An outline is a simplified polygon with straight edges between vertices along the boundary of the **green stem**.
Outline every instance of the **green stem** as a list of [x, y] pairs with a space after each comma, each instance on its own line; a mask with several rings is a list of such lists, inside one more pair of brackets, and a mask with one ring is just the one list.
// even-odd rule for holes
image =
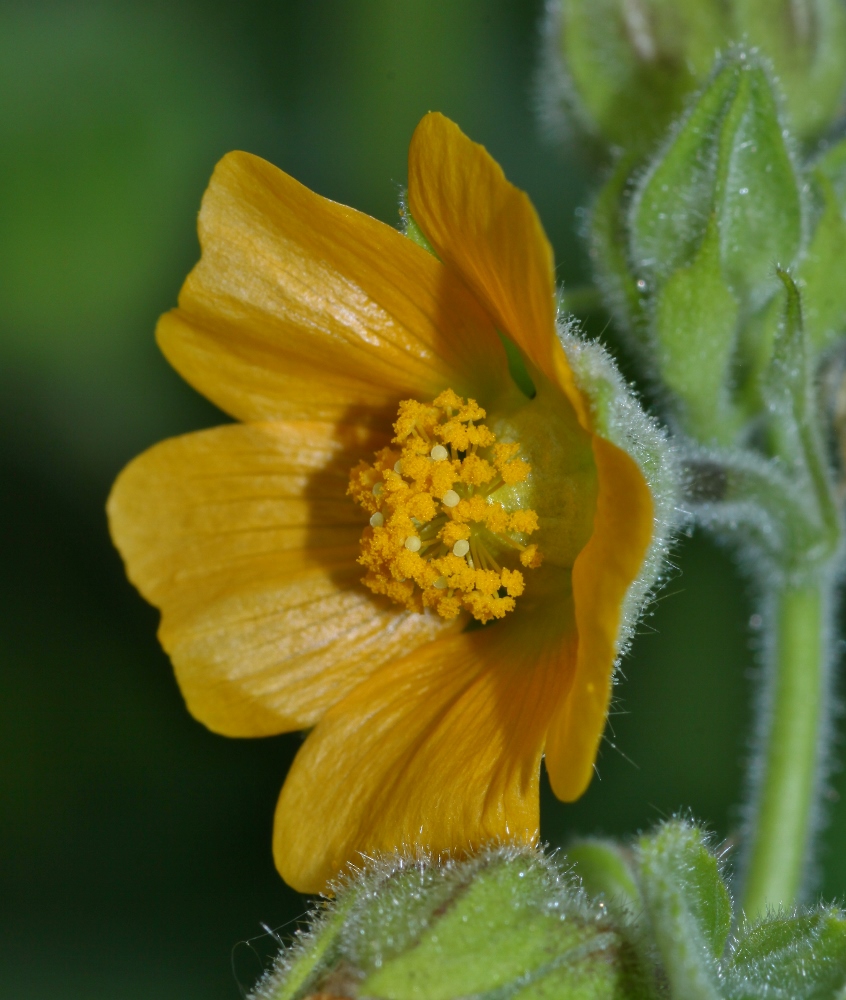
[[767, 907], [790, 907], [797, 901], [812, 841], [816, 800], [820, 782], [820, 748], [825, 730], [827, 657], [826, 647], [829, 607], [829, 585], [825, 579], [818, 578], [802, 585], [786, 585], [776, 597], [772, 626], [775, 632], [769, 681], [772, 685], [764, 738], [762, 769], [751, 833], [752, 839], [745, 883], [744, 909], [750, 918], [765, 914]]

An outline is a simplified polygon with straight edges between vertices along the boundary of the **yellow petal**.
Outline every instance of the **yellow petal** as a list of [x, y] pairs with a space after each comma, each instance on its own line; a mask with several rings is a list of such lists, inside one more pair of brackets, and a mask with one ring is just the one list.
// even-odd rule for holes
[[409, 210], [445, 264], [458, 271], [502, 331], [520, 346], [533, 364], [555, 383], [559, 378], [554, 356], [563, 354], [555, 332], [555, 289], [553, 252], [529, 197], [506, 180], [504, 173], [484, 147], [469, 140], [454, 123], [440, 114], [432, 113], [423, 118], [412, 137], [409, 152]]
[[273, 851], [283, 879], [301, 891], [318, 892], [350, 862], [359, 862], [361, 853], [396, 850], [413, 843], [437, 852], [470, 848], [495, 839], [534, 842], [538, 837], [539, 766], [549, 718], [571, 684], [576, 636], [564, 601], [554, 614], [524, 616], [483, 629], [437, 639], [394, 665], [384, 668], [331, 709], [306, 740], [289, 773], [277, 807]]
[[171, 657], [190, 712], [213, 730], [229, 735], [257, 736], [310, 726], [332, 704], [381, 666], [449, 628], [437, 616], [410, 614], [376, 600], [358, 582], [363, 571], [356, 563], [359, 536], [365, 519], [345, 493], [350, 465], [385, 442], [381, 436], [352, 426], [340, 427], [315, 423], [276, 423], [261, 425], [231, 425], [163, 442], [134, 460], [119, 476], [108, 503], [111, 532], [132, 580], [146, 598], [162, 610], [161, 641]]
[[638, 466], [630, 456], [603, 438], [594, 437], [594, 451], [599, 479], [599, 491], [592, 537], [577, 558], [573, 570], [573, 590], [579, 641], [575, 679], [568, 700], [560, 705], [550, 730], [546, 753], [546, 764], [554, 794], [563, 801], [573, 801], [583, 794], [590, 781], [599, 744], [606, 723], [621, 620], [621, 609], [628, 589], [641, 570], [653, 533], [653, 505], [650, 491]]
[[243, 152], [233, 152], [218, 163], [203, 202], [199, 223], [202, 258], [181, 289], [178, 309], [162, 317], [157, 332], [160, 345], [173, 366], [202, 393], [239, 419], [357, 419], [376, 411], [391, 414], [400, 398], [432, 398], [449, 385], [462, 395], [491, 396], [508, 381], [504, 353], [489, 320], [460, 281], [429, 254], [395, 230], [363, 214], [320, 197], [266, 161]]

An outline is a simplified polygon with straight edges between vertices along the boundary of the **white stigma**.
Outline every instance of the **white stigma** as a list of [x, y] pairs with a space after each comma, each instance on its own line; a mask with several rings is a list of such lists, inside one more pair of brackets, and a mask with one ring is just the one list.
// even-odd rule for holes
[[402, 474], [402, 464], [401, 460], [397, 460], [393, 467], [394, 472], [398, 474]]
[[453, 545], [452, 552], [455, 556], [462, 557], [466, 556], [470, 549], [469, 541], [465, 539], [460, 539]]
[[421, 547], [421, 539], [415, 535], [407, 537], [404, 544], [407, 549], [412, 552], [417, 552]]
[[371, 515], [369, 522], [372, 527], [382, 527], [384, 524], [384, 517], [381, 512], [377, 512]]
[[457, 506], [460, 501], [460, 497], [458, 493], [453, 490], [448, 490], [444, 495], [442, 499], [444, 505], [451, 508]]
[[437, 444], [430, 450], [430, 455], [433, 460], [437, 462], [443, 461], [447, 459], [449, 454], [447, 450], [443, 445]]
[[375, 484], [372, 488], [372, 495], [378, 497], [381, 493], [384, 485], [380, 482]]
[[434, 581], [433, 586], [437, 589], [446, 589], [447, 585], [447, 580], [445, 576], [442, 576]]

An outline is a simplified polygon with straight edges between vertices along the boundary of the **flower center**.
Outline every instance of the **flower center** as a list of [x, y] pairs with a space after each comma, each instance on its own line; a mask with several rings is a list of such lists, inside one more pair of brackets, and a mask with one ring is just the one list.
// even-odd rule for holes
[[[529, 544], [526, 538], [538, 529], [537, 513], [496, 499], [497, 490], [526, 481], [532, 467], [520, 456], [520, 443], [498, 443], [493, 432], [481, 422], [487, 414], [472, 398], [466, 401], [448, 389], [428, 405], [410, 399], [400, 403], [392, 445], [377, 452], [373, 463], [362, 462], [352, 470], [348, 492], [371, 518], [363, 533], [359, 561], [368, 570], [362, 581], [370, 589], [416, 612], [430, 606], [448, 620], [465, 610], [483, 623], [512, 611], [524, 588], [524, 574], [516, 567], [537, 568], [542, 560], [536, 544]], [[513, 497], [514, 491], [504, 490], [505, 497]]]

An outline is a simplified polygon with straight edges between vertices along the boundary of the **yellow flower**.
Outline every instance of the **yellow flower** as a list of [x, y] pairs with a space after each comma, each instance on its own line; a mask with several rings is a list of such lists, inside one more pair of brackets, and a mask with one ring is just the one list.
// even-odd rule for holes
[[[653, 498], [639, 463], [598, 429], [597, 406], [577, 383], [557, 332], [553, 256], [533, 207], [485, 151], [440, 114], [424, 117], [409, 146], [408, 209], [435, 253], [380, 222], [318, 196], [266, 162], [245, 153], [231, 153], [217, 166], [199, 214], [202, 257], [181, 291], [178, 308], [162, 317], [156, 333], [164, 354], [189, 383], [241, 422], [165, 441], [130, 463], [116, 482], [108, 507], [112, 534], [136, 586], [162, 613], [160, 634], [191, 713], [219, 734], [247, 737], [313, 728], [296, 757], [277, 806], [273, 848], [280, 873], [297, 890], [318, 891], [359, 853], [420, 845], [439, 853], [499, 839], [535, 842], [539, 824], [539, 767], [543, 753], [554, 791], [562, 800], [575, 800], [588, 786], [607, 711], [625, 603], [656, 539]], [[533, 399], [516, 387], [499, 331], [520, 350], [536, 391]]]

